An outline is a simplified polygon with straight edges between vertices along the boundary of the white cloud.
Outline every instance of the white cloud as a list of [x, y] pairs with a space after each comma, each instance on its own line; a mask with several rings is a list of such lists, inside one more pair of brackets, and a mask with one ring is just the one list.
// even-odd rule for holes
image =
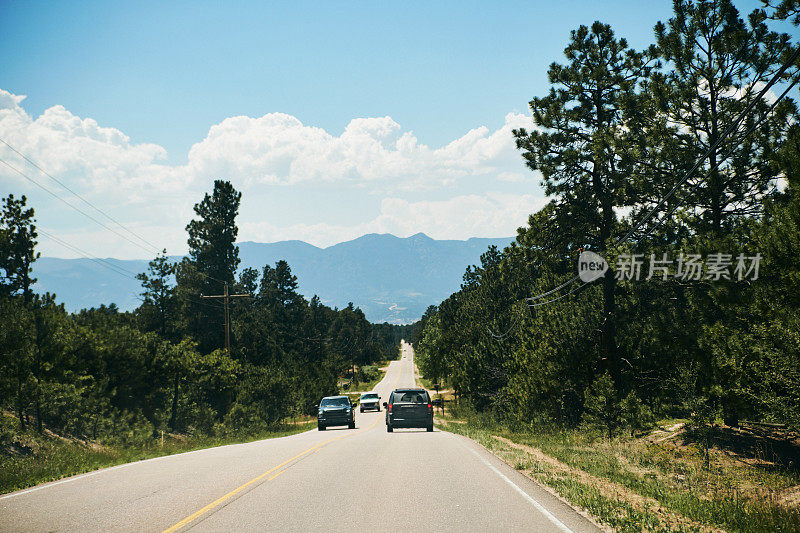
[[[239, 217], [241, 240], [276, 240], [299, 238], [326, 245], [374, 231], [408, 235], [423, 231], [436, 238], [511, 235], [541, 203], [540, 196], [488, 193], [493, 189], [537, 191], [538, 176], [526, 169], [515, 147], [511, 129], [532, 126], [530, 117], [510, 112], [497, 130], [479, 126], [439, 148], [429, 147], [390, 117], [353, 118], [338, 136], [282, 113], [269, 113], [257, 118], [236, 115], [210, 127], [206, 136], [190, 148], [185, 165], [170, 165], [165, 148], [153, 143], [135, 143], [120, 129], [100, 125], [94, 119], [78, 117], [59, 104], [32, 118], [23, 107], [25, 97], [0, 90], [0, 137], [86, 198], [151, 241], [176, 253], [185, 249], [184, 227], [192, 215], [191, 207], [209, 189], [213, 178], [229, 179], [255, 204], [266, 198], [297, 198], [297, 188], [322, 185], [361, 194], [361, 210], [366, 200], [383, 197], [379, 216], [345, 225], [337, 224], [330, 208], [316, 219], [283, 217], [280, 227], [264, 220], [265, 213], [249, 212], [250, 219]], [[32, 201], [41, 227], [99, 256], [144, 257], [148, 254], [100, 228], [42, 192], [4, 165], [0, 165], [1, 192], [27, 193]], [[81, 202], [42, 175], [6, 146], [0, 144], [0, 157], [82, 208]], [[426, 195], [437, 188], [440, 199], [444, 188], [455, 197], [448, 200], [426, 201]], [[45, 244], [45, 254], [68, 256], [62, 249]]]
[[400, 125], [388, 117], [352, 119], [340, 137], [332, 136], [323, 129], [304, 125], [294, 117], [280, 113], [270, 113], [258, 118], [240, 116], [229, 118], [211, 128], [206, 138], [191, 148], [188, 165], [193, 174], [203, 176], [221, 175], [237, 177], [249, 184], [260, 183], [288, 185], [307, 182], [347, 182], [359, 184], [389, 183], [389, 190], [417, 190], [452, 185], [460, 178], [470, 176], [524, 176], [524, 168], [514, 146], [511, 129], [522, 126], [530, 127], [530, 118], [516, 114], [507, 115], [503, 126], [492, 133], [485, 127], [475, 128], [442, 148], [434, 149], [420, 143], [411, 131], [403, 132]]
[[[133, 144], [121, 130], [100, 126], [94, 119], [78, 117], [60, 105], [53, 106], [34, 120], [20, 105], [25, 97], [0, 90], [0, 136], [51, 172], [81, 185], [84, 190], [97, 193], [124, 193], [128, 200], [161, 191], [180, 191], [190, 184], [205, 183], [221, 175], [245, 188], [265, 184], [291, 184], [321, 182], [342, 182], [362, 185], [380, 183], [382, 190], [422, 190], [451, 185], [468, 176], [483, 176], [517, 180], [527, 176], [510, 131], [516, 127], [531, 127], [530, 117], [509, 112], [502, 127], [493, 131], [482, 125], [442, 147], [434, 149], [420, 143], [412, 131], [405, 131], [390, 117], [352, 119], [338, 138], [318, 127], [304, 125], [295, 117], [281, 113], [270, 113], [257, 118], [242, 116], [228, 118], [210, 128], [206, 138], [191, 147], [186, 165], [177, 166], [167, 165], [165, 148], [151, 143]], [[4, 146], [0, 155], [15, 159]]]
[[[132, 195], [137, 196], [153, 189], [162, 190], [178, 190], [186, 184], [186, 179], [173, 181], [166, 178], [175, 177], [175, 169], [158, 162], [166, 157], [166, 151], [158, 145], [146, 143], [132, 145], [127, 135], [117, 129], [99, 126], [92, 118], [81, 119], [59, 105], [49, 108], [35, 120], [27, 114], [20, 105], [25, 97], [11, 94], [0, 89], [0, 137], [38, 163], [50, 173], [72, 186], [95, 193], [112, 192], [117, 195], [124, 194], [130, 200]], [[23, 160], [5, 146], [0, 144], [0, 157], [14, 164], [16, 168], [24, 169]], [[14, 174], [5, 167], [0, 175]]]

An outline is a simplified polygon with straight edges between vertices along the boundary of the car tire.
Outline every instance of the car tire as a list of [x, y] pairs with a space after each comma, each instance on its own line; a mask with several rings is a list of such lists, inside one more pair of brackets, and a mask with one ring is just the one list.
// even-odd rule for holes
[[354, 429], [356, 428], [355, 421], [353, 421], [348, 424], [349, 429]]
[[364, 408], [362, 408], [364, 407], [360, 408], [360, 412], [363, 413], [364, 413]]
[[324, 425], [320, 424], [318, 424], [318, 431], [323, 431], [327, 428]]
[[392, 426], [387, 424], [387, 432], [393, 432], [393, 430]]
[[426, 429], [427, 429], [428, 432], [432, 432], [433, 430], [433, 424], [429, 424]]

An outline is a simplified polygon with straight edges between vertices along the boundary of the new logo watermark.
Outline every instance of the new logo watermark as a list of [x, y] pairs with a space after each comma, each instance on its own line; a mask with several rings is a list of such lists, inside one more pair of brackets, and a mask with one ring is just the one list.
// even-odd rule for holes
[[582, 251], [579, 257], [578, 264], [578, 275], [583, 282], [588, 283], [598, 279], [603, 276], [609, 267], [608, 263], [603, 257], [596, 253], [591, 251]]
[[[617, 258], [614, 270], [615, 278], [619, 280], [650, 280], [656, 278], [663, 280], [673, 279], [686, 280], [709, 280], [714, 281], [735, 279], [740, 281], [745, 279], [758, 280], [761, 258], [760, 253], [753, 256], [713, 253], [704, 257], [700, 254], [688, 254], [680, 253], [677, 258], [672, 258], [665, 252], [659, 257], [654, 254], [620, 254]], [[578, 260], [578, 274], [580, 279], [587, 283], [603, 277], [610, 266], [603, 257], [593, 251], [582, 251]]]

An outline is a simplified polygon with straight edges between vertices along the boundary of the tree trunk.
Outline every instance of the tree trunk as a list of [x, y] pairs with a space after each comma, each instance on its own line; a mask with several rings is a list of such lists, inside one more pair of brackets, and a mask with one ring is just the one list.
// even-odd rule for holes
[[[614, 382], [616, 390], [620, 390], [620, 367], [615, 344], [616, 340], [615, 314], [616, 310], [615, 294], [616, 280], [613, 270], [609, 269], [603, 278], [603, 319], [600, 344], [601, 354], [604, 359], [604, 366], [609, 372]], [[604, 182], [604, 178], [610, 182], [616, 171], [613, 158], [607, 163], [599, 163], [596, 159], [593, 163], [592, 185], [600, 206], [599, 249], [602, 255], [607, 255], [607, 246], [612, 234], [615, 216], [613, 211], [614, 201], [608, 184]], [[597, 117], [597, 126], [598, 130], [605, 126], [606, 112], [602, 104], [602, 97], [598, 91], [594, 96], [594, 101]]]
[[21, 377], [18, 372], [17, 380], [18, 384], [17, 389], [17, 411], [21, 429], [23, 432], [26, 428], [24, 417], [22, 399], [22, 381]]
[[[603, 304], [603, 320], [601, 330], [601, 354], [605, 361], [604, 367], [608, 370], [614, 382], [616, 390], [620, 390], [620, 367], [616, 345], [616, 305], [615, 296], [617, 280], [612, 269], [608, 269], [602, 280]], [[602, 221], [599, 233], [600, 239], [600, 249], [603, 255], [607, 255], [607, 243], [611, 236], [614, 220], [613, 201], [603, 186], [598, 187], [601, 194]]]
[[32, 296], [30, 288], [31, 282], [30, 277], [31, 263], [30, 259], [26, 254], [24, 259], [24, 263], [23, 268], [21, 273], [22, 281], [23, 297], [25, 302], [28, 303], [31, 301], [31, 296]]
[[[709, 180], [711, 199], [712, 225], [713, 236], [718, 237], [721, 235], [722, 211], [723, 181], [718, 170], [714, 170]], [[709, 85], [711, 129], [708, 140], [709, 146], [714, 146], [719, 137], [718, 126], [717, 97], [716, 88], [714, 84], [714, 79], [707, 79]], [[718, 153], [716, 148], [711, 150], [709, 157], [709, 168], [713, 168], [717, 165]], [[708, 59], [710, 66], [713, 62], [713, 60], [709, 52]]]
[[37, 432], [41, 434], [43, 429], [42, 424], [41, 397], [41, 356], [43, 340], [41, 309], [35, 309], [36, 345], [36, 357], [34, 366], [36, 383], [35, 405], [36, 427]]
[[609, 270], [603, 279], [603, 322], [601, 332], [601, 347], [602, 355], [605, 359], [605, 365], [609, 372], [615, 385], [616, 390], [620, 390], [621, 371], [615, 343], [616, 341], [616, 326], [615, 322], [616, 306], [615, 296], [616, 284], [616, 279], [613, 272]]
[[170, 416], [169, 425], [171, 431], [174, 432], [177, 418], [178, 400], [179, 390], [180, 374], [176, 372], [173, 385], [173, 394], [171, 414]]

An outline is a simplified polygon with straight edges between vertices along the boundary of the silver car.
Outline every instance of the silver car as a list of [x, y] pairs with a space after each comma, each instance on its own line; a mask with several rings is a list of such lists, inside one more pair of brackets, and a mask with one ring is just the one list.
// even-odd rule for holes
[[359, 401], [360, 405], [360, 412], [364, 412], [366, 410], [373, 410], [380, 411], [380, 398], [377, 393], [368, 392], [370, 393], [362, 393]]

